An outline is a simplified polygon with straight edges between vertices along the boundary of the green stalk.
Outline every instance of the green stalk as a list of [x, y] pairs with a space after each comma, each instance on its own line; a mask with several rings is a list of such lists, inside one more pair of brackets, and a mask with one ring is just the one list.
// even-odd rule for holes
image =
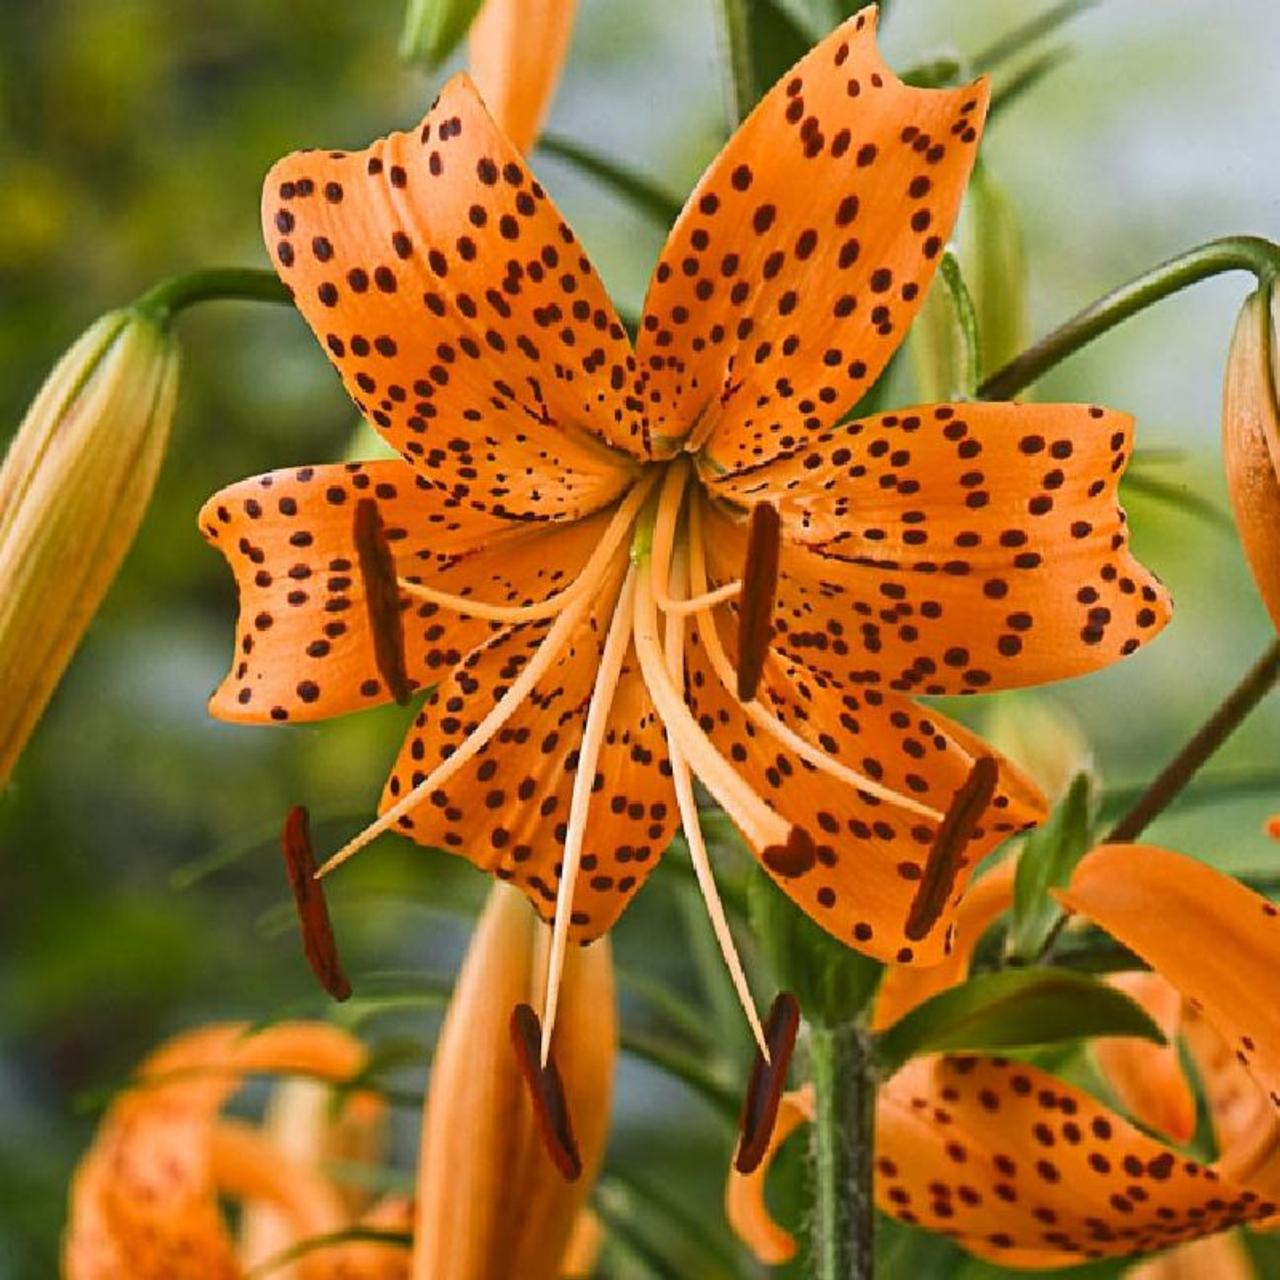
[[813, 1194], [809, 1226], [809, 1275], [816, 1280], [870, 1280], [874, 1270], [874, 1234], [875, 1214], [873, 1190], [876, 1085], [870, 1034], [854, 1022], [831, 1025], [814, 1024], [810, 1029], [810, 1065], [815, 1094], [815, 1117], [811, 1132], [810, 1155]]
[[979, 398], [1005, 401], [1034, 382], [1053, 367], [1123, 321], [1187, 287], [1223, 273], [1236, 270], [1250, 271], [1263, 283], [1280, 273], [1280, 246], [1257, 236], [1226, 237], [1200, 245], [1155, 267], [1094, 302], [985, 380], [978, 389]]
[[135, 306], [163, 323], [193, 304], [214, 300], [232, 300], [264, 302], [287, 305], [292, 303], [291, 293], [273, 272], [255, 268], [209, 268], [172, 277], [155, 286], [139, 299]]
[[750, 17], [747, 0], [714, 0], [718, 11], [722, 74], [729, 125], [731, 130], [738, 126], [754, 106], [758, 96], [751, 51]]

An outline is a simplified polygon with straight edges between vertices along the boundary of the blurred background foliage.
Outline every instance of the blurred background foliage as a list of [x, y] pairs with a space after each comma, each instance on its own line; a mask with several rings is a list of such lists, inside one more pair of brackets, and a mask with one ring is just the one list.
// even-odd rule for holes
[[[318, 848], [329, 849], [371, 810], [406, 717], [394, 707], [320, 727], [249, 729], [210, 721], [203, 704], [229, 657], [235, 592], [220, 560], [197, 536], [194, 512], [212, 489], [258, 470], [339, 457], [351, 440], [352, 411], [304, 324], [284, 309], [217, 303], [181, 320], [185, 365], [173, 448], [136, 547], [0, 804], [0, 1280], [52, 1276], [68, 1178], [108, 1088], [163, 1036], [207, 1019], [321, 1009], [296, 945], [274, 833], [290, 803], [313, 806]], [[312, 0], [1, 0], [0, 5], [0, 444], [55, 357], [98, 311], [130, 299], [159, 277], [204, 265], [265, 263], [257, 231], [259, 179], [274, 158], [301, 145], [353, 146], [420, 117], [434, 86], [396, 61], [399, 0], [354, 5]], [[1109, 0], [1083, 15], [1056, 39], [1072, 55], [993, 127], [983, 154], [1025, 219], [1036, 333], [1122, 279], [1198, 240], [1235, 231], [1280, 237], [1280, 186], [1274, 164], [1280, 10], [1266, 0]], [[739, 1017], [705, 957], [709, 939], [684, 874], [658, 875], [615, 934], [638, 1050], [624, 1060], [602, 1210], [617, 1235], [607, 1274], [729, 1275], [734, 1257], [719, 1207], [732, 1130], [700, 1094], [644, 1063], [645, 1038], [661, 1032], [710, 1075], [703, 1086], [736, 1089], [748, 1058]], [[1083, 723], [1107, 783], [1122, 788], [1146, 780], [1266, 643], [1268, 629], [1229, 527], [1133, 490], [1127, 499], [1140, 555], [1171, 583], [1180, 610], [1165, 636], [1119, 668], [1050, 692]], [[628, 164], [680, 197], [725, 136], [711, 0], [585, 0], [551, 130]], [[1245, 280], [1215, 280], [1135, 321], [1046, 380], [1041, 395], [1106, 402], [1138, 413], [1145, 472], [1225, 512], [1216, 436], [1222, 358]], [[347, 1014], [379, 1038], [431, 1035], [436, 997], [377, 1000], [424, 975], [452, 973], [484, 883], [468, 867], [387, 838], [331, 883], [333, 911], [361, 1003]], [[1276, 863], [1261, 824], [1280, 799], [1268, 776], [1280, 715], [1273, 699], [1243, 729], [1206, 772], [1233, 785], [1202, 787], [1153, 828], [1153, 837], [1236, 870]], [[663, 229], [549, 153], [536, 162], [624, 309], [637, 311]], [[939, 54], [972, 53], [1029, 11], [1024, 0], [894, 0], [883, 31], [888, 57], [900, 68]], [[898, 1234], [885, 1237], [903, 1275], [995, 1273]], [[657, 1009], [650, 985], [659, 979], [703, 1011], [701, 1030]], [[417, 1114], [409, 1107], [396, 1131], [402, 1157], [412, 1150]], [[731, 852], [722, 863], [731, 888], [746, 866]], [[993, 698], [958, 709], [980, 722]], [[421, 1086], [420, 1052], [403, 1079]]]

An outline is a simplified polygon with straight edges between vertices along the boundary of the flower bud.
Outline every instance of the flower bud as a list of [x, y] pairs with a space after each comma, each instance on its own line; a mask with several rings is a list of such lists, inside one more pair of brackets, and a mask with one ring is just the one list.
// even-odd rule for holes
[[482, 0], [410, 0], [401, 37], [399, 52], [403, 60], [419, 62], [431, 70], [438, 68], [450, 55], [466, 33], [481, 6]]
[[1083, 772], [1098, 782], [1098, 775], [1091, 749], [1080, 724], [1061, 704], [1033, 693], [1025, 693], [1012, 700], [997, 700], [987, 719], [983, 735], [992, 746], [1022, 769], [1041, 789], [1053, 805], [1062, 799], [1074, 778]]
[[570, 1255], [570, 1243], [604, 1153], [617, 1040], [612, 963], [607, 938], [566, 956], [552, 1054], [563, 1083], [565, 1104], [582, 1162], [582, 1175], [569, 1182], [555, 1166], [539, 1134], [539, 1121], [512, 1048], [510, 1026], [513, 1007], [526, 1003], [540, 1008], [551, 936], [520, 891], [500, 883], [494, 886], [463, 965], [437, 1046], [425, 1108], [412, 1277], [416, 1280], [496, 1280], [513, 1275], [525, 1280], [555, 1280]]
[[1241, 310], [1229, 350], [1223, 398], [1223, 449], [1229, 492], [1241, 541], [1263, 600], [1276, 628], [1280, 631], [1280, 405], [1277, 398], [1276, 304], [1271, 288], [1263, 288], [1249, 297]]
[[141, 311], [110, 312], [94, 323], [63, 356], [34, 400], [0, 468], [0, 696], [0, 784], [8, 775], [122, 562], [144, 514], [165, 448], [177, 389], [178, 348], [170, 332]]
[[502, 130], [523, 153], [533, 148], [554, 96], [569, 47], [578, 0], [486, 0], [470, 32], [469, 51], [471, 75], [489, 111]]
[[975, 167], [967, 193], [966, 215], [962, 228], [960, 257], [977, 319], [984, 376], [1004, 366], [1026, 347], [1028, 339], [1027, 272], [1022, 232], [1015, 208], [1003, 188], [992, 177], [986, 165], [980, 163]]

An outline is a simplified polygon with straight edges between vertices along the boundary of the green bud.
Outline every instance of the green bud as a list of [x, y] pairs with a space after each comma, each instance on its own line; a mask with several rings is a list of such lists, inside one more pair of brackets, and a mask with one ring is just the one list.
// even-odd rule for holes
[[402, 60], [423, 63], [430, 71], [438, 68], [452, 53], [466, 33], [481, 7], [483, 0], [410, 0], [401, 36], [399, 51]]
[[970, 295], [957, 258], [948, 250], [944, 255], [924, 303], [911, 329], [910, 348], [918, 400], [922, 403], [933, 403], [972, 398], [975, 393], [979, 361], [977, 324]]
[[996, 699], [986, 719], [983, 736], [989, 744], [1023, 770], [1041, 789], [1053, 805], [1062, 799], [1076, 775], [1088, 774], [1097, 790], [1100, 780], [1092, 752], [1082, 727], [1072, 714], [1058, 702], [1035, 693], [1022, 693], [1015, 699]]
[[981, 343], [984, 376], [1004, 366], [1028, 345], [1027, 269], [1021, 227], [1012, 201], [982, 163], [975, 168], [968, 190], [966, 218], [963, 225], [960, 254], [974, 306]]
[[131, 544], [147, 506], [166, 445], [177, 388], [178, 348], [170, 332], [139, 310], [109, 312], [93, 324], [61, 358], [32, 403], [0, 467], [0, 705], [0, 783], [6, 780]]

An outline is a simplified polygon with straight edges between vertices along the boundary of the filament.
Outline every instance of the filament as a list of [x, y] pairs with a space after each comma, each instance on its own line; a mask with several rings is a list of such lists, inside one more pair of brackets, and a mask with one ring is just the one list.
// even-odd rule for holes
[[438, 589], [403, 577], [398, 580], [399, 588], [412, 598], [442, 605], [466, 616], [512, 623], [527, 622], [555, 616], [596, 580], [604, 567], [611, 559], [629, 530], [639, 510], [655, 483], [656, 475], [643, 475], [627, 492], [597, 545], [573, 583], [545, 600], [522, 606], [489, 603]]
[[668, 597], [667, 602], [662, 605], [663, 611], [670, 615], [689, 615], [735, 599], [742, 589], [742, 583], [739, 578], [721, 586], [698, 595], [680, 599]]
[[[933, 821], [942, 821], [943, 813], [873, 780], [829, 756], [771, 713], [756, 699], [739, 704], [750, 720], [776, 738], [814, 768], [866, 794], [886, 801]], [[725, 651], [713, 616], [708, 609], [695, 614], [698, 634], [715, 675], [729, 692], [735, 692], [737, 684], [737, 674]], [[695, 503], [692, 510], [690, 536], [690, 560], [691, 588], [696, 592], [705, 592], [707, 575], [700, 506]]]
[[555, 1020], [576, 882], [579, 871], [597, 765], [603, 745], [610, 711], [619, 682], [630, 637], [635, 568], [628, 569], [608, 630], [589, 705], [573, 783], [555, 911], [541, 1034], [541, 1066], [547, 1066]]

